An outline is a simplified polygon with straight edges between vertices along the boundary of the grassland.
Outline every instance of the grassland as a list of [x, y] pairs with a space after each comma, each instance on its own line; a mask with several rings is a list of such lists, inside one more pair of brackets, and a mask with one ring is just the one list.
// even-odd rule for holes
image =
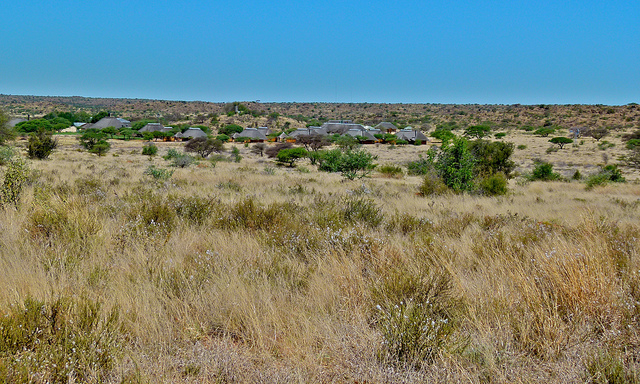
[[[343, 181], [338, 174], [320, 173], [304, 162], [299, 168], [279, 168], [240, 145], [241, 163], [201, 161], [187, 168], [177, 168], [169, 180], [157, 181], [143, 172], [151, 165], [169, 169], [169, 161], [141, 156], [141, 141], [113, 141], [113, 150], [101, 158], [81, 150], [72, 137], [59, 137], [60, 147], [49, 160], [30, 162], [33, 171], [18, 206], [7, 205], [0, 212], [0, 378], [8, 382], [111, 382], [116, 383], [235, 382], [638, 382], [640, 271], [640, 190], [633, 172], [625, 171], [631, 182], [586, 190], [582, 182], [529, 182], [512, 179], [508, 196], [449, 195], [425, 198], [417, 195], [420, 177], [386, 178], [379, 174], [359, 181]], [[594, 140], [549, 154], [547, 139], [516, 133], [509, 140], [528, 147], [514, 153], [521, 174], [529, 170], [531, 157], [546, 157], [569, 175], [575, 166], [587, 172], [604, 160]], [[383, 164], [414, 160], [428, 148], [369, 146]], [[158, 143], [161, 155], [181, 143]], [[621, 144], [607, 150], [614, 160]]]

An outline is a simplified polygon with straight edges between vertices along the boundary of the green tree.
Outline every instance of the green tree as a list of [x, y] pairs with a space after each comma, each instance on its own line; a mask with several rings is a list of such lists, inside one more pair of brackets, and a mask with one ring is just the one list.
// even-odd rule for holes
[[52, 136], [52, 132], [40, 128], [38, 131], [30, 134], [28, 142], [27, 151], [29, 158], [34, 159], [45, 159], [49, 157], [49, 156], [57, 146], [57, 142]]
[[135, 132], [131, 128], [123, 127], [118, 130], [120, 134], [124, 137], [125, 140], [129, 140], [134, 134]]
[[109, 116], [109, 112], [106, 111], [102, 111], [98, 113], [91, 118], [90, 123], [92, 123], [92, 124], [97, 122], [103, 118]]
[[109, 135], [110, 138], [113, 139], [114, 135], [118, 132], [116, 128], [112, 126], [108, 126], [110, 127], [104, 127], [106, 128], [102, 129], [102, 132], [108, 135]]
[[436, 165], [436, 170], [446, 185], [455, 192], [459, 193], [465, 191], [471, 191], [475, 188], [473, 183], [474, 175], [475, 159], [469, 149], [468, 140], [459, 137], [453, 139], [453, 145], [443, 148], [439, 155]]
[[158, 147], [155, 144], [151, 143], [150, 144], [144, 145], [142, 151], [142, 155], [146, 155], [150, 157], [154, 156], [156, 155], [158, 151]]
[[480, 176], [485, 177], [501, 172], [508, 178], [511, 178], [513, 171], [517, 165], [510, 159], [514, 150], [514, 143], [492, 142], [485, 140], [476, 140], [469, 142], [469, 149], [476, 160], [475, 173]]
[[490, 134], [491, 130], [491, 126], [487, 125], [475, 125], [469, 127], [465, 130], [464, 134], [469, 137], [474, 137], [478, 139], [482, 138]]
[[284, 149], [278, 152], [276, 157], [276, 161], [281, 164], [285, 164], [290, 167], [293, 167], [296, 161], [300, 159], [308, 156], [308, 151], [301, 147], [294, 148]]
[[315, 156], [319, 171], [334, 172], [339, 172], [344, 177], [351, 180], [364, 177], [371, 173], [376, 166], [373, 162], [378, 158], [364, 149], [354, 150], [349, 150], [343, 151], [338, 148], [333, 150], [325, 150], [312, 153]]
[[54, 129], [53, 125], [48, 120], [44, 119], [35, 119], [33, 120], [25, 121], [17, 124], [15, 127], [15, 130], [21, 133], [30, 133], [35, 132], [42, 128], [43, 130], [53, 131]]
[[105, 140], [100, 140], [88, 151], [91, 153], [97, 154], [99, 156], [103, 156], [109, 151], [111, 146], [110, 143]]
[[442, 141], [442, 147], [446, 147], [451, 140], [455, 137], [455, 135], [451, 130], [445, 129], [436, 129], [435, 131], [430, 133], [430, 136], [435, 138]]
[[82, 135], [78, 137], [78, 139], [83, 147], [88, 150], [91, 151], [95, 145], [104, 140], [106, 136], [106, 134], [100, 130], [94, 128], [90, 128], [85, 131]]
[[549, 140], [549, 141], [554, 144], [557, 144], [561, 150], [562, 149], [566, 144], [573, 143], [573, 140], [566, 137], [555, 137]]
[[347, 135], [342, 135], [335, 140], [334, 144], [338, 145], [342, 150], [352, 150], [359, 146], [359, 143], [357, 139], [351, 136]]
[[543, 137], [547, 137], [551, 134], [555, 133], [556, 130], [554, 128], [544, 127], [542, 128], [540, 128], [535, 131], [534, 134]]
[[217, 133], [222, 134], [229, 136], [231, 136], [235, 133], [239, 133], [241, 132], [245, 129], [244, 128], [238, 125], [234, 124], [229, 124], [219, 129]]

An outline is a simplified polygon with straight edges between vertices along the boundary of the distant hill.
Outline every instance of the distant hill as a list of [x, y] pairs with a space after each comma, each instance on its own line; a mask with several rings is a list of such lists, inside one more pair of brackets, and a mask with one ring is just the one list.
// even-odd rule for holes
[[254, 102], [216, 103], [196, 101], [174, 101], [139, 99], [97, 98], [77, 97], [0, 95], [0, 106], [13, 117], [38, 117], [54, 111], [76, 111], [83, 110], [93, 114], [105, 110], [132, 121], [162, 117], [167, 123], [184, 122], [214, 126], [233, 122], [247, 126], [256, 125], [287, 126], [291, 128], [317, 124], [330, 119], [348, 119], [360, 124], [375, 125], [384, 121], [392, 122], [401, 127], [409, 125], [427, 131], [443, 124], [455, 125], [461, 127], [483, 123], [490, 123], [498, 128], [520, 128], [524, 126], [593, 127], [625, 128], [640, 127], [640, 106], [633, 103], [623, 106], [585, 105], [490, 105], [414, 104], [354, 103], [268, 103]]

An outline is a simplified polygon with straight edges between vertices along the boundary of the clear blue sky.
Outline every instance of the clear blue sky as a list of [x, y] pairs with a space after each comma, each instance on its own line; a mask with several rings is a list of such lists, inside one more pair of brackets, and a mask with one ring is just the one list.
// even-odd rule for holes
[[284, 1], [113, 0], [13, 0], [0, 3], [0, 94], [142, 98], [180, 100], [229, 101], [285, 101], [522, 104], [624, 104], [640, 101], [640, 1], [560, 1], [556, 0], [520, 1], [366, 1], [362, 0]]

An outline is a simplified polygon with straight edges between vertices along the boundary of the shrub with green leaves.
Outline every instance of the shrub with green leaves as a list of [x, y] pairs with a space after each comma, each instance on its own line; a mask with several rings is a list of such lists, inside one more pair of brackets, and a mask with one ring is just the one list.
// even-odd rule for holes
[[165, 181], [171, 178], [174, 172], [174, 170], [170, 170], [162, 168], [158, 168], [152, 165], [147, 168], [144, 172], [145, 175], [149, 175], [150, 176], [156, 180]]
[[308, 151], [300, 146], [296, 148], [290, 148], [281, 150], [277, 153], [276, 158], [277, 163], [281, 164], [285, 164], [290, 167], [293, 167], [296, 161], [297, 161], [308, 156]]
[[377, 171], [386, 177], [393, 178], [401, 178], [404, 176], [404, 172], [401, 167], [393, 165], [394, 164], [386, 164], [377, 167]]
[[611, 164], [603, 167], [599, 172], [588, 177], [586, 181], [585, 181], [587, 189], [591, 189], [596, 186], [600, 186], [608, 184], [610, 182], [626, 182], [626, 180], [622, 174], [622, 172], [616, 164]]
[[143, 146], [142, 153], [142, 155], [151, 156], [149, 157], [154, 156], [156, 155], [158, 151], [158, 147], [155, 144], [151, 143]]
[[486, 177], [480, 181], [479, 186], [480, 191], [484, 194], [490, 196], [505, 195], [508, 191], [507, 183], [507, 179], [505, 175], [501, 172], [499, 172]]
[[18, 204], [24, 188], [28, 181], [31, 170], [25, 161], [19, 158], [15, 158], [10, 160], [5, 171], [3, 179], [3, 183], [0, 190], [0, 206], [8, 204], [11, 204], [15, 206]]
[[48, 158], [50, 154], [54, 151], [57, 146], [57, 142], [52, 136], [52, 132], [40, 128], [38, 131], [30, 134], [27, 146], [28, 157], [32, 159], [40, 159], [40, 160]]
[[453, 139], [453, 145], [443, 148], [439, 155], [435, 166], [438, 173], [446, 185], [456, 193], [467, 191], [472, 191], [475, 187], [473, 181], [475, 176], [474, 169], [476, 161], [473, 155], [469, 149], [468, 140], [457, 137]]
[[0, 146], [0, 166], [7, 165], [16, 154], [15, 150], [12, 147], [8, 146]]
[[561, 175], [557, 173], [553, 172], [553, 164], [543, 161], [538, 160], [534, 164], [534, 168], [531, 174], [528, 178], [532, 181], [538, 180], [545, 181], [551, 181], [560, 179]]

